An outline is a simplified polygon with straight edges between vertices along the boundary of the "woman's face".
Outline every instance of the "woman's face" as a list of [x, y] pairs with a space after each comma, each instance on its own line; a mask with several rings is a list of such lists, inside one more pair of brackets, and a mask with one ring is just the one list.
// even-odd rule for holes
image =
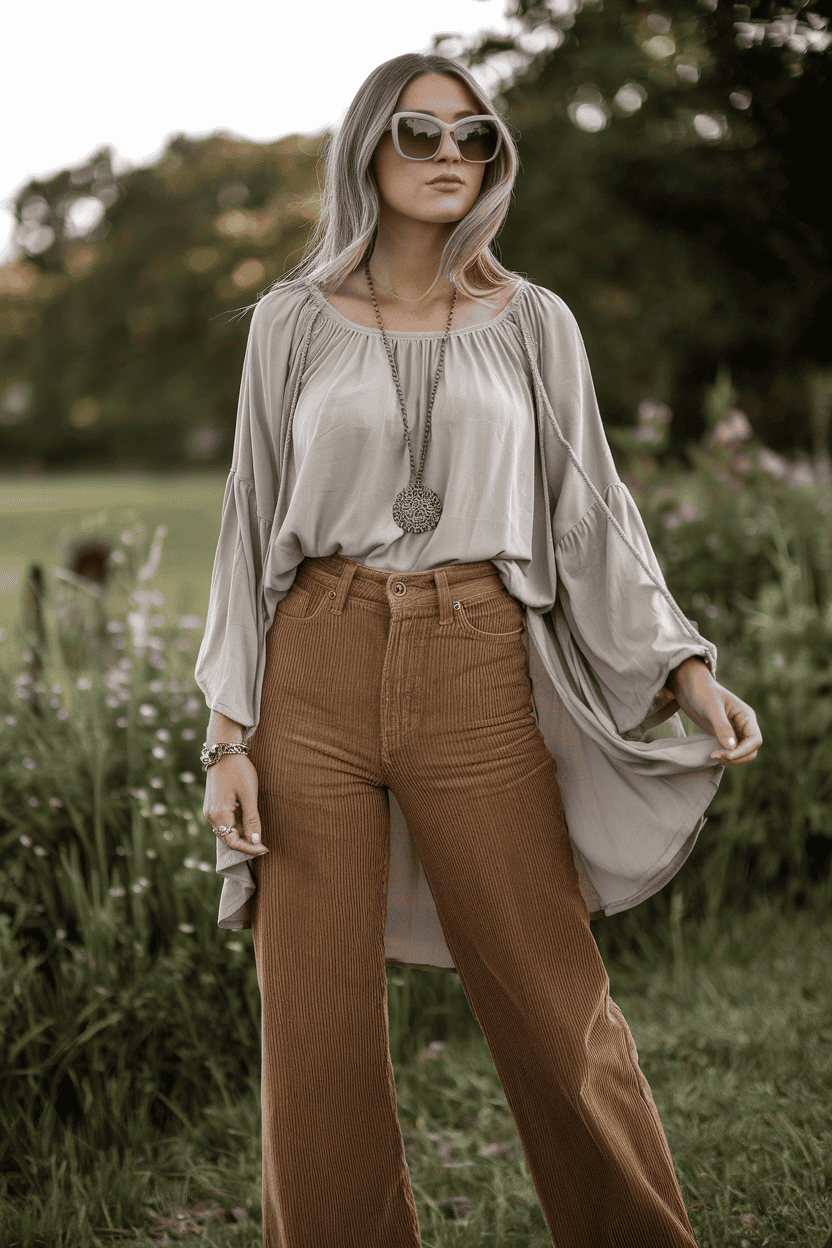
[[[389, 128], [376, 146], [372, 164], [382, 205], [400, 216], [427, 223], [439, 224], [456, 222], [464, 217], [472, 207], [480, 191], [486, 165], [462, 160], [451, 133], [446, 134], [440, 150], [432, 159], [417, 161], [409, 160], [397, 154]], [[455, 76], [429, 73], [411, 80], [400, 94], [394, 111], [414, 111], [431, 114], [447, 123], [454, 123], [466, 115], [482, 115], [483, 110], [464, 83]], [[436, 181], [443, 177], [450, 181]]]

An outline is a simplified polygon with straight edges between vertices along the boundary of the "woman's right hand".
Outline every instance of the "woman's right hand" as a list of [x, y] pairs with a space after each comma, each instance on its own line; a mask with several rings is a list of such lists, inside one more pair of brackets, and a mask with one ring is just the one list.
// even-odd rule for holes
[[245, 754], [223, 754], [218, 761], [207, 768], [205, 799], [203, 805], [203, 814], [211, 823], [212, 829], [221, 825], [238, 829], [220, 838], [231, 848], [252, 856], [262, 856], [270, 851], [261, 843], [261, 825], [257, 805], [258, 777], [253, 764]]

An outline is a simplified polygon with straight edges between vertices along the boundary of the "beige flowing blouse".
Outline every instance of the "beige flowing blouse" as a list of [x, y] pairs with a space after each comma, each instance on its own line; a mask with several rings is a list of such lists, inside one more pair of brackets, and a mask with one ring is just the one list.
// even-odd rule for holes
[[[194, 674], [208, 706], [242, 724], [247, 741], [259, 722], [266, 634], [303, 558], [337, 554], [388, 572], [423, 571], [460, 562], [491, 560], [508, 591], [527, 606], [525, 639], [537, 722], [558, 767], [558, 779], [581, 889], [590, 914], [611, 914], [630, 908], [659, 890], [682, 867], [695, 842], [724, 769], [709, 758], [716, 738], [701, 733], [686, 737], [672, 695], [663, 687], [671, 669], [696, 654], [716, 673], [716, 649], [683, 614], [669, 592], [630, 491], [619, 479], [601, 422], [583, 342], [573, 315], [557, 294], [523, 281], [509, 304], [489, 323], [450, 331], [434, 407], [422, 481], [439, 494], [444, 508], [437, 528], [422, 534], [403, 533], [391, 516], [395, 496], [410, 480], [410, 464], [397, 395], [380, 330], [356, 324], [338, 313], [311, 282], [296, 280], [263, 297], [254, 309], [243, 369], [231, 470], [226, 482], [206, 625]], [[421, 862], [393, 792], [387, 792], [392, 813], [385, 955], [390, 964], [454, 970]], [[427, 408], [443, 334], [436, 332], [388, 332], [403, 390], [416, 463], [421, 453]], [[224, 878], [218, 921], [221, 928], [248, 928], [255, 880], [249, 857], [217, 840], [217, 870]]]

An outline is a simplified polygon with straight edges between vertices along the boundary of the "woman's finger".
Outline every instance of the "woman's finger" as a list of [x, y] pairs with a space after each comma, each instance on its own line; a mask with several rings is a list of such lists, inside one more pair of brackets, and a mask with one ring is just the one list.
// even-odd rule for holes
[[262, 829], [257, 804], [257, 790], [256, 782], [238, 789], [236, 826], [239, 830], [238, 839], [234, 846], [254, 856], [261, 855], [269, 851], [262, 843]]
[[732, 765], [751, 762], [764, 742], [753, 709], [737, 699], [733, 699], [734, 705], [726, 707], [726, 711], [736, 731], [737, 743], [734, 748], [721, 750], [713, 752], [711, 757], [720, 762]]

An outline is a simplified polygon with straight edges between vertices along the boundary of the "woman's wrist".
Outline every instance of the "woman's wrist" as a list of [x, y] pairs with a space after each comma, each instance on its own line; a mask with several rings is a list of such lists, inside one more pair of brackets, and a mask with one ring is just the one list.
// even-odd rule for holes
[[666, 687], [669, 688], [676, 698], [680, 687], [680, 680], [684, 680], [689, 672], [699, 666], [705, 667], [706, 672], [710, 673], [710, 669], [704, 659], [699, 656], [689, 656], [670, 672], [666, 682]]
[[233, 743], [242, 743], [244, 732], [242, 725], [217, 711], [211, 710], [206, 736], [206, 744], [210, 746], [219, 742]]

